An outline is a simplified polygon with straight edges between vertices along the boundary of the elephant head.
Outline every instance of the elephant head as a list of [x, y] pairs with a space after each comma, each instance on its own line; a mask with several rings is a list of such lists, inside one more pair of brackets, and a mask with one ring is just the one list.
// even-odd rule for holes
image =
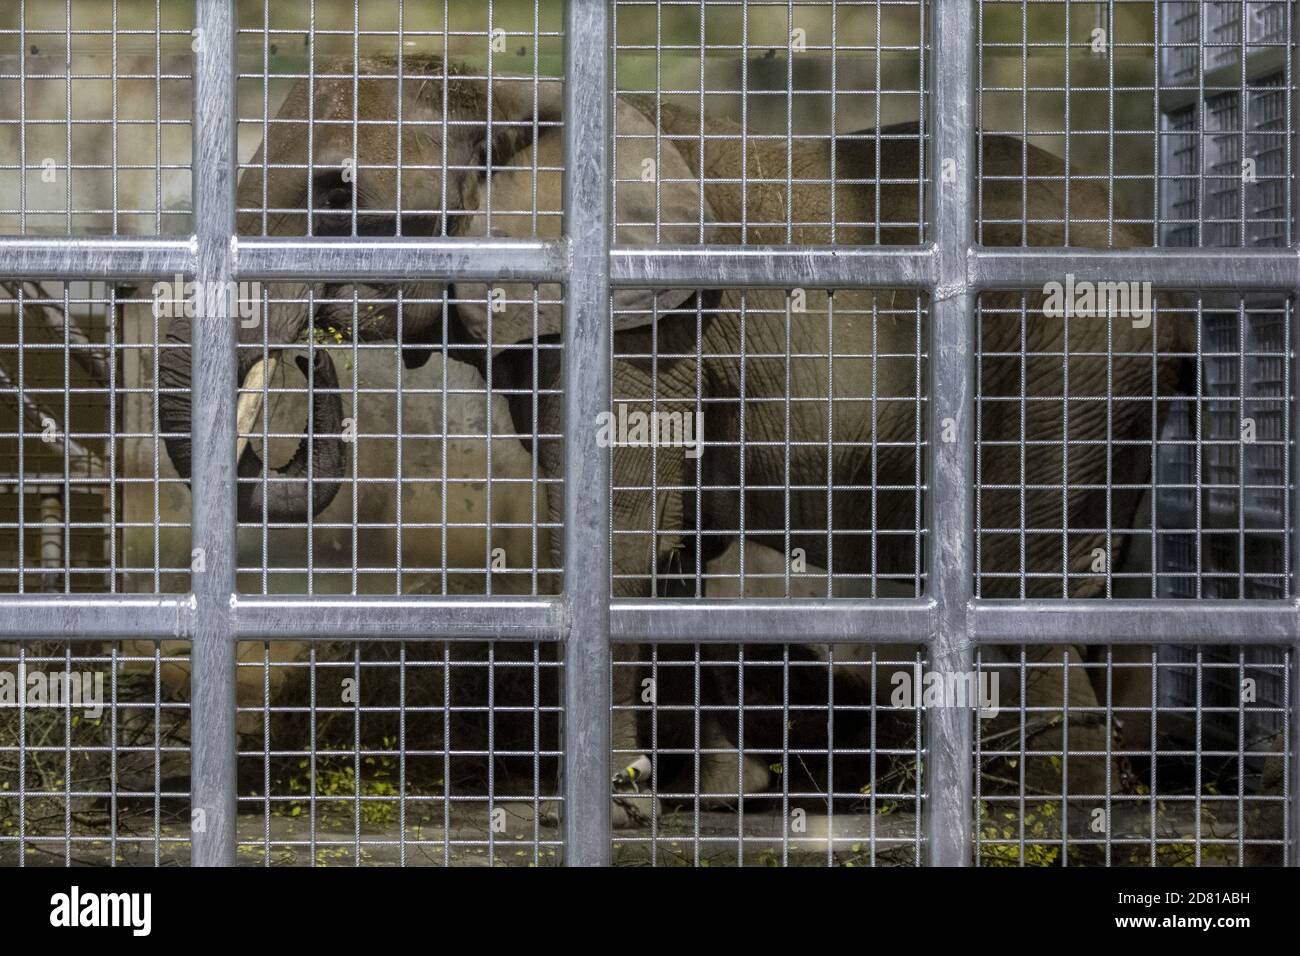
[[[581, 158], [563, 154], [560, 83], [505, 77], [488, 82], [429, 57], [409, 57], [400, 79], [392, 59], [350, 60], [292, 88], [239, 187], [240, 233], [303, 233], [309, 221], [314, 235], [560, 238], [559, 215], [518, 215], [518, 210], [562, 210], [560, 169]], [[734, 145], [746, 131], [725, 118], [702, 118], [676, 106], [632, 97], [617, 102], [614, 215], [620, 243], [735, 243], [744, 242], [813, 245], [830, 241], [824, 222], [839, 221], [838, 242], [855, 245], [917, 243], [924, 202], [920, 128], [909, 124], [829, 143], [753, 140], [743, 152]], [[379, 285], [326, 285], [327, 304], [311, 313], [306, 284], [290, 289], [258, 328], [240, 330], [241, 340], [276, 354], [302, 340], [313, 324], [368, 342], [396, 342], [408, 368], [425, 363], [435, 350], [497, 372], [493, 388], [521, 397], [512, 409], [519, 435], [562, 432], [556, 351], [530, 347], [560, 335], [563, 315], [558, 301], [497, 313], [479, 283], [415, 281]], [[724, 364], [741, 351], [758, 323], [731, 329], [716, 315], [743, 313], [745, 292], [723, 289], [689, 310], [695, 290], [619, 291], [614, 295], [614, 399], [654, 395], [661, 401], [694, 401], [703, 387], [731, 389]], [[658, 500], [646, 490], [687, 487], [684, 451], [623, 447], [614, 456], [613, 494], [615, 596], [629, 596], [623, 585], [644, 586], [669, 526], [686, 524], [679, 493]], [[301, 445], [281, 475], [301, 476], [311, 455], [317, 488], [290, 496], [291, 482], [251, 482], [240, 509], [293, 520], [328, 506], [343, 466], [342, 446], [328, 438]], [[982, 213], [992, 221], [1051, 221], [1063, 178], [1060, 161], [999, 136], [982, 158], [986, 172], [1004, 163], [1034, 177], [1025, 198], [988, 199]], [[803, 180], [846, 180], [834, 212], [801, 193], [800, 226], [786, 226], [794, 199], [769, 184], [796, 168]], [[316, 432], [334, 432], [341, 416], [332, 366], [318, 349], [312, 403]], [[260, 348], [239, 369], [248, 400], [240, 408], [240, 424], [256, 414]], [[636, 727], [631, 707], [617, 711], [611, 734], [616, 751], [636, 751]], [[171, 349], [161, 375], [166, 387], [188, 389], [188, 356]], [[858, 447], [891, 436], [858, 404]], [[1079, 211], [1108, 208], [1102, 188], [1075, 185], [1073, 202]], [[183, 395], [164, 395], [163, 423], [189, 428]], [[762, 528], [762, 517], [714, 510], [721, 529]], [[760, 312], [782, 313], [782, 292], [750, 293]], [[189, 472], [188, 442], [169, 438], [168, 450], [182, 475]], [[561, 475], [557, 442], [537, 451], [544, 472]], [[630, 701], [632, 669], [615, 668], [615, 699]], [[809, 485], [825, 484], [825, 454], [817, 448]], [[388, 303], [359, 312], [346, 300], [351, 293]], [[993, 245], [1026, 241], [1018, 230], [984, 236]], [[244, 448], [240, 475], [257, 475], [262, 464]], [[766, 393], [747, 381], [748, 394], [779, 399], [789, 386], [778, 384]], [[878, 476], [846, 472], [835, 484], [869, 484]], [[506, 285], [506, 300], [530, 299], [532, 287]], [[179, 320], [168, 333], [177, 342], [189, 341], [189, 325]], [[841, 496], [832, 506], [862, 507], [863, 496]], [[796, 343], [795, 352], [820, 353], [823, 343]], [[842, 440], [851, 421], [837, 414], [835, 436]], [[830, 394], [830, 383], [818, 380], [805, 394]], [[704, 485], [729, 488], [738, 482], [713, 476]], [[1134, 423], [1119, 414], [1113, 420], [1117, 434]], [[705, 146], [704, 124], [724, 148]], [[767, 476], [773, 484], [792, 479], [775, 471]], [[550, 501], [552, 520], [561, 519], [558, 500]], [[628, 527], [642, 537], [616, 537]], [[868, 338], [856, 352], [877, 349]]]
[[[353, 87], [351, 61], [291, 87], [263, 142], [239, 180], [239, 234], [304, 234], [323, 236], [477, 236], [559, 238], [559, 216], [519, 216], [517, 210], [540, 209], [562, 209], [562, 84], [503, 76], [489, 82], [433, 57], [407, 57], [400, 81], [395, 60], [372, 58], [359, 62], [360, 85]], [[558, 335], [563, 315], [559, 302], [495, 316], [481, 292], [462, 283], [418, 281], [386, 284], [326, 284], [323, 304], [311, 311], [308, 283], [287, 284], [269, 305], [263, 322], [241, 325], [239, 431], [246, 435], [257, 422], [265, 382], [279, 362], [281, 352], [306, 341], [314, 327], [366, 342], [397, 342], [407, 368], [422, 366], [437, 348], [480, 369], [510, 344]], [[300, 521], [328, 506], [337, 492], [347, 453], [339, 435], [342, 412], [335, 373], [326, 349], [315, 349], [315, 368], [298, 359], [312, 387], [312, 433], [271, 481], [259, 480], [263, 462], [243, 440], [239, 448], [240, 520]], [[658, 152], [658, 179], [675, 184], [657, 194], [653, 183], [641, 183], [620, 193], [620, 219], [653, 222], [657, 203], [663, 222], [712, 221], [713, 211], [694, 185], [688, 157], [667, 141]], [[184, 478], [190, 475], [190, 356], [187, 348], [167, 349], [160, 360], [160, 419], [170, 459]], [[653, 293], [619, 293], [619, 329], [644, 327], [653, 323]], [[653, 141], [657, 126], [642, 110], [626, 102], [620, 104], [619, 130]], [[181, 346], [191, 342], [191, 319], [173, 319], [166, 340]], [[688, 241], [694, 227], [679, 224], [660, 230], [664, 241]], [[640, 180], [639, 162], [628, 155], [619, 162], [619, 178]], [[352, 294], [386, 302], [360, 313], [348, 300]], [[658, 295], [660, 311], [685, 301], [692, 292]], [[400, 132], [394, 112], [399, 92], [404, 105]], [[312, 489], [306, 489], [309, 459]]]

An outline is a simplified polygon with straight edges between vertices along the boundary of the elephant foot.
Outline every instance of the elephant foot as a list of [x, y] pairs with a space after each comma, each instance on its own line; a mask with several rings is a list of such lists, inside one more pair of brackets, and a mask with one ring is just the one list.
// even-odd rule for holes
[[767, 765], [753, 754], [740, 752], [724, 734], [722, 728], [716, 719], [710, 718], [704, 722], [702, 744], [707, 752], [700, 755], [700, 794], [708, 795], [701, 798], [701, 806], [710, 809], [734, 809], [744, 796], [765, 792], [771, 784], [772, 775]]
[[[701, 793], [709, 795], [701, 798], [702, 806], [707, 809], [734, 808], [743, 797], [766, 792], [771, 785], [772, 775], [768, 767], [760, 760], [751, 754], [742, 755], [733, 751], [724, 753], [710, 753], [701, 756]], [[743, 783], [737, 788], [741, 778], [743, 759]]]
[[[1068, 727], [1061, 725], [1049, 727], [1034, 736], [1028, 744], [1029, 750], [1046, 753], [1050, 756], [1036, 756], [1027, 760], [1026, 784], [1031, 791], [1058, 794], [1066, 787], [1071, 798], [1103, 797], [1108, 793], [1107, 760], [1105, 754], [1107, 747], [1105, 723], [1084, 718], [1070, 720]], [[1120, 776], [1112, 769], [1109, 784], [1110, 791], [1115, 792]]]

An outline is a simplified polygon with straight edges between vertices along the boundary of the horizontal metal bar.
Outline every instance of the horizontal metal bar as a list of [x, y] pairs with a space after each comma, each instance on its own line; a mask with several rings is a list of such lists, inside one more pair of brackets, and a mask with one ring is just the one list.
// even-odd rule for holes
[[358, 238], [273, 238], [242, 238], [235, 240], [235, 278], [382, 281], [424, 281], [441, 278], [468, 281], [565, 282], [568, 271], [568, 244], [563, 242], [476, 239]]
[[[614, 602], [611, 613], [611, 641], [641, 641], [657, 643], [929, 643], [938, 624], [936, 603], [926, 600], [841, 601], [750, 601], [746, 600]], [[1235, 601], [1033, 601], [1021, 603], [971, 602], [972, 639], [984, 643], [1001, 642], [1035, 644], [1082, 641], [1101, 643], [1134, 643], [1169, 642], [1286, 644], [1300, 639], [1300, 610], [1293, 602]]]
[[530, 599], [407, 597], [312, 595], [286, 596], [239, 596], [232, 600], [236, 636], [241, 639], [292, 640], [561, 640], [567, 635], [565, 604], [560, 599]]
[[109, 279], [118, 280], [155, 278], [193, 272], [197, 249], [191, 238], [161, 239], [133, 238], [68, 238], [0, 237], [0, 277], [20, 279], [77, 280]]
[[[611, 282], [623, 287], [676, 285], [709, 288], [734, 287], [905, 287], [932, 288], [937, 284], [933, 247], [805, 247], [670, 246], [649, 248], [616, 247], [611, 253]], [[968, 283], [974, 288], [1036, 288], [1069, 275], [1094, 281], [1146, 281], [1172, 289], [1290, 290], [1300, 286], [1300, 252], [1287, 249], [1176, 249], [976, 248], [967, 252]], [[941, 296], [960, 290], [942, 289]]]
[[[241, 639], [296, 640], [459, 640], [563, 640], [567, 635], [567, 616], [562, 599], [541, 598], [344, 596], [340, 595], [243, 596], [232, 601], [236, 635]], [[615, 642], [692, 643], [928, 643], [934, 627], [935, 605], [931, 600], [887, 600], [871, 602], [842, 600], [789, 600], [615, 601], [611, 607], [610, 639]], [[1300, 640], [1300, 606], [1292, 602], [1242, 601], [1039, 601], [1024, 602], [976, 601], [971, 605], [973, 639], [981, 643], [1143, 643], [1176, 641], [1241, 644], [1288, 644]], [[76, 594], [0, 594], [0, 640], [143, 639], [189, 639], [196, 613], [190, 595]]]
[[1084, 601], [974, 602], [972, 607], [973, 637], [981, 643], [1051, 644], [1065, 642], [1128, 643], [1179, 642], [1215, 644], [1290, 644], [1300, 639], [1300, 610], [1293, 602], [1240, 601], [1131, 601]]
[[[236, 239], [237, 278], [402, 281], [443, 277], [472, 281], [565, 282], [568, 270], [567, 243], [505, 240], [383, 239], [314, 239], [271, 237]], [[611, 255], [611, 282], [617, 286], [764, 287], [934, 287], [934, 254], [930, 247], [698, 247], [616, 248]], [[1182, 249], [974, 248], [967, 253], [969, 284], [982, 289], [1034, 288], [1069, 275], [1093, 281], [1146, 281], [1172, 289], [1290, 290], [1300, 286], [1300, 251], [1284, 249]], [[0, 277], [77, 280], [154, 278], [193, 271], [196, 251], [192, 239], [0, 237]]]
[[191, 596], [161, 596], [129, 594], [46, 594], [35, 595], [0, 595], [0, 640], [9, 641], [43, 640], [188, 639], [193, 635], [194, 605]]
[[832, 600], [761, 601], [730, 600], [614, 602], [611, 609], [610, 639], [615, 642], [694, 643], [753, 643], [757, 644], [926, 642], [933, 628], [933, 602], [926, 600], [883, 600], [870, 603]]
[[617, 286], [678, 286], [708, 288], [736, 287], [819, 288], [854, 287], [929, 287], [935, 280], [934, 256], [931, 249], [912, 247], [803, 247], [667, 246], [654, 248], [615, 248], [611, 254], [611, 283]]
[[1068, 273], [1078, 280], [1114, 282], [1150, 281], [1154, 286], [1177, 290], [1291, 290], [1300, 285], [1300, 252], [1284, 249], [1192, 249], [1152, 248], [1107, 250], [1064, 248], [976, 248], [968, 253], [969, 283], [979, 289], [1019, 289], [1040, 288], [1048, 282], [1062, 282]]

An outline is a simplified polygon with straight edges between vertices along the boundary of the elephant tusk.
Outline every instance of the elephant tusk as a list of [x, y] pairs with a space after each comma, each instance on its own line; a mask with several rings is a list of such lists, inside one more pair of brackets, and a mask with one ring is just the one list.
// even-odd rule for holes
[[276, 371], [279, 359], [279, 352], [272, 352], [266, 359], [258, 361], [250, 370], [241, 387], [245, 391], [239, 397], [237, 409], [237, 430], [238, 438], [236, 462], [238, 462], [249, 442], [248, 435], [252, 433], [262, 409], [264, 396], [264, 388]]

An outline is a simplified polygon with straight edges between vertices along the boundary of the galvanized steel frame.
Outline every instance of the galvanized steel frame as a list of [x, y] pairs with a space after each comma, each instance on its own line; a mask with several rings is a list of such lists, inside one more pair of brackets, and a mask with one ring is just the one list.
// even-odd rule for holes
[[[461, 279], [562, 282], [566, 288], [566, 591], [557, 599], [242, 596], [235, 586], [234, 404], [211, 399], [194, 402], [193, 546], [207, 554], [190, 596], [0, 595], [0, 640], [143, 637], [191, 640], [194, 673], [192, 804], [205, 823], [192, 837], [196, 865], [233, 865], [235, 854], [235, 649], [243, 639], [550, 640], [565, 644], [565, 845], [570, 866], [610, 862], [609, 801], [610, 644], [614, 642], [914, 642], [926, 645], [933, 669], [970, 671], [977, 644], [1074, 642], [1286, 644], [1300, 661], [1300, 602], [978, 601], [972, 598], [975, 306], [981, 290], [1032, 288], [1071, 272], [1081, 279], [1145, 281], [1191, 291], [1211, 289], [1300, 291], [1300, 251], [1291, 250], [981, 248], [973, 244], [975, 0], [931, 0], [930, 88], [931, 243], [914, 248], [610, 247], [610, 55], [608, 45], [609, 7], [605, 0], [569, 0], [566, 16], [566, 239], [557, 241], [235, 238], [235, 16], [228, 0], [195, 0], [202, 44], [194, 59], [194, 236], [185, 240], [0, 238], [0, 275], [11, 278], [120, 280], [186, 273], [203, 282], [262, 279]], [[930, 435], [945, 417], [958, 422], [956, 441], [932, 444], [928, 462], [928, 597], [916, 600], [776, 602], [756, 601], [610, 601], [609, 454], [582, 425], [604, 410], [610, 393], [610, 287], [913, 287], [930, 294]], [[966, 865], [971, 861], [973, 752], [969, 714], [953, 707], [927, 711], [926, 828], [931, 865]], [[229, 316], [215, 311], [196, 322], [193, 387], [196, 397], [229, 396], [236, 391], [235, 328]], [[1288, 862], [1300, 865], [1300, 720], [1291, 719]], [[1291, 527], [1300, 525], [1300, 495], [1292, 495]], [[940, 172], [950, 160], [960, 175], [945, 182]]]

